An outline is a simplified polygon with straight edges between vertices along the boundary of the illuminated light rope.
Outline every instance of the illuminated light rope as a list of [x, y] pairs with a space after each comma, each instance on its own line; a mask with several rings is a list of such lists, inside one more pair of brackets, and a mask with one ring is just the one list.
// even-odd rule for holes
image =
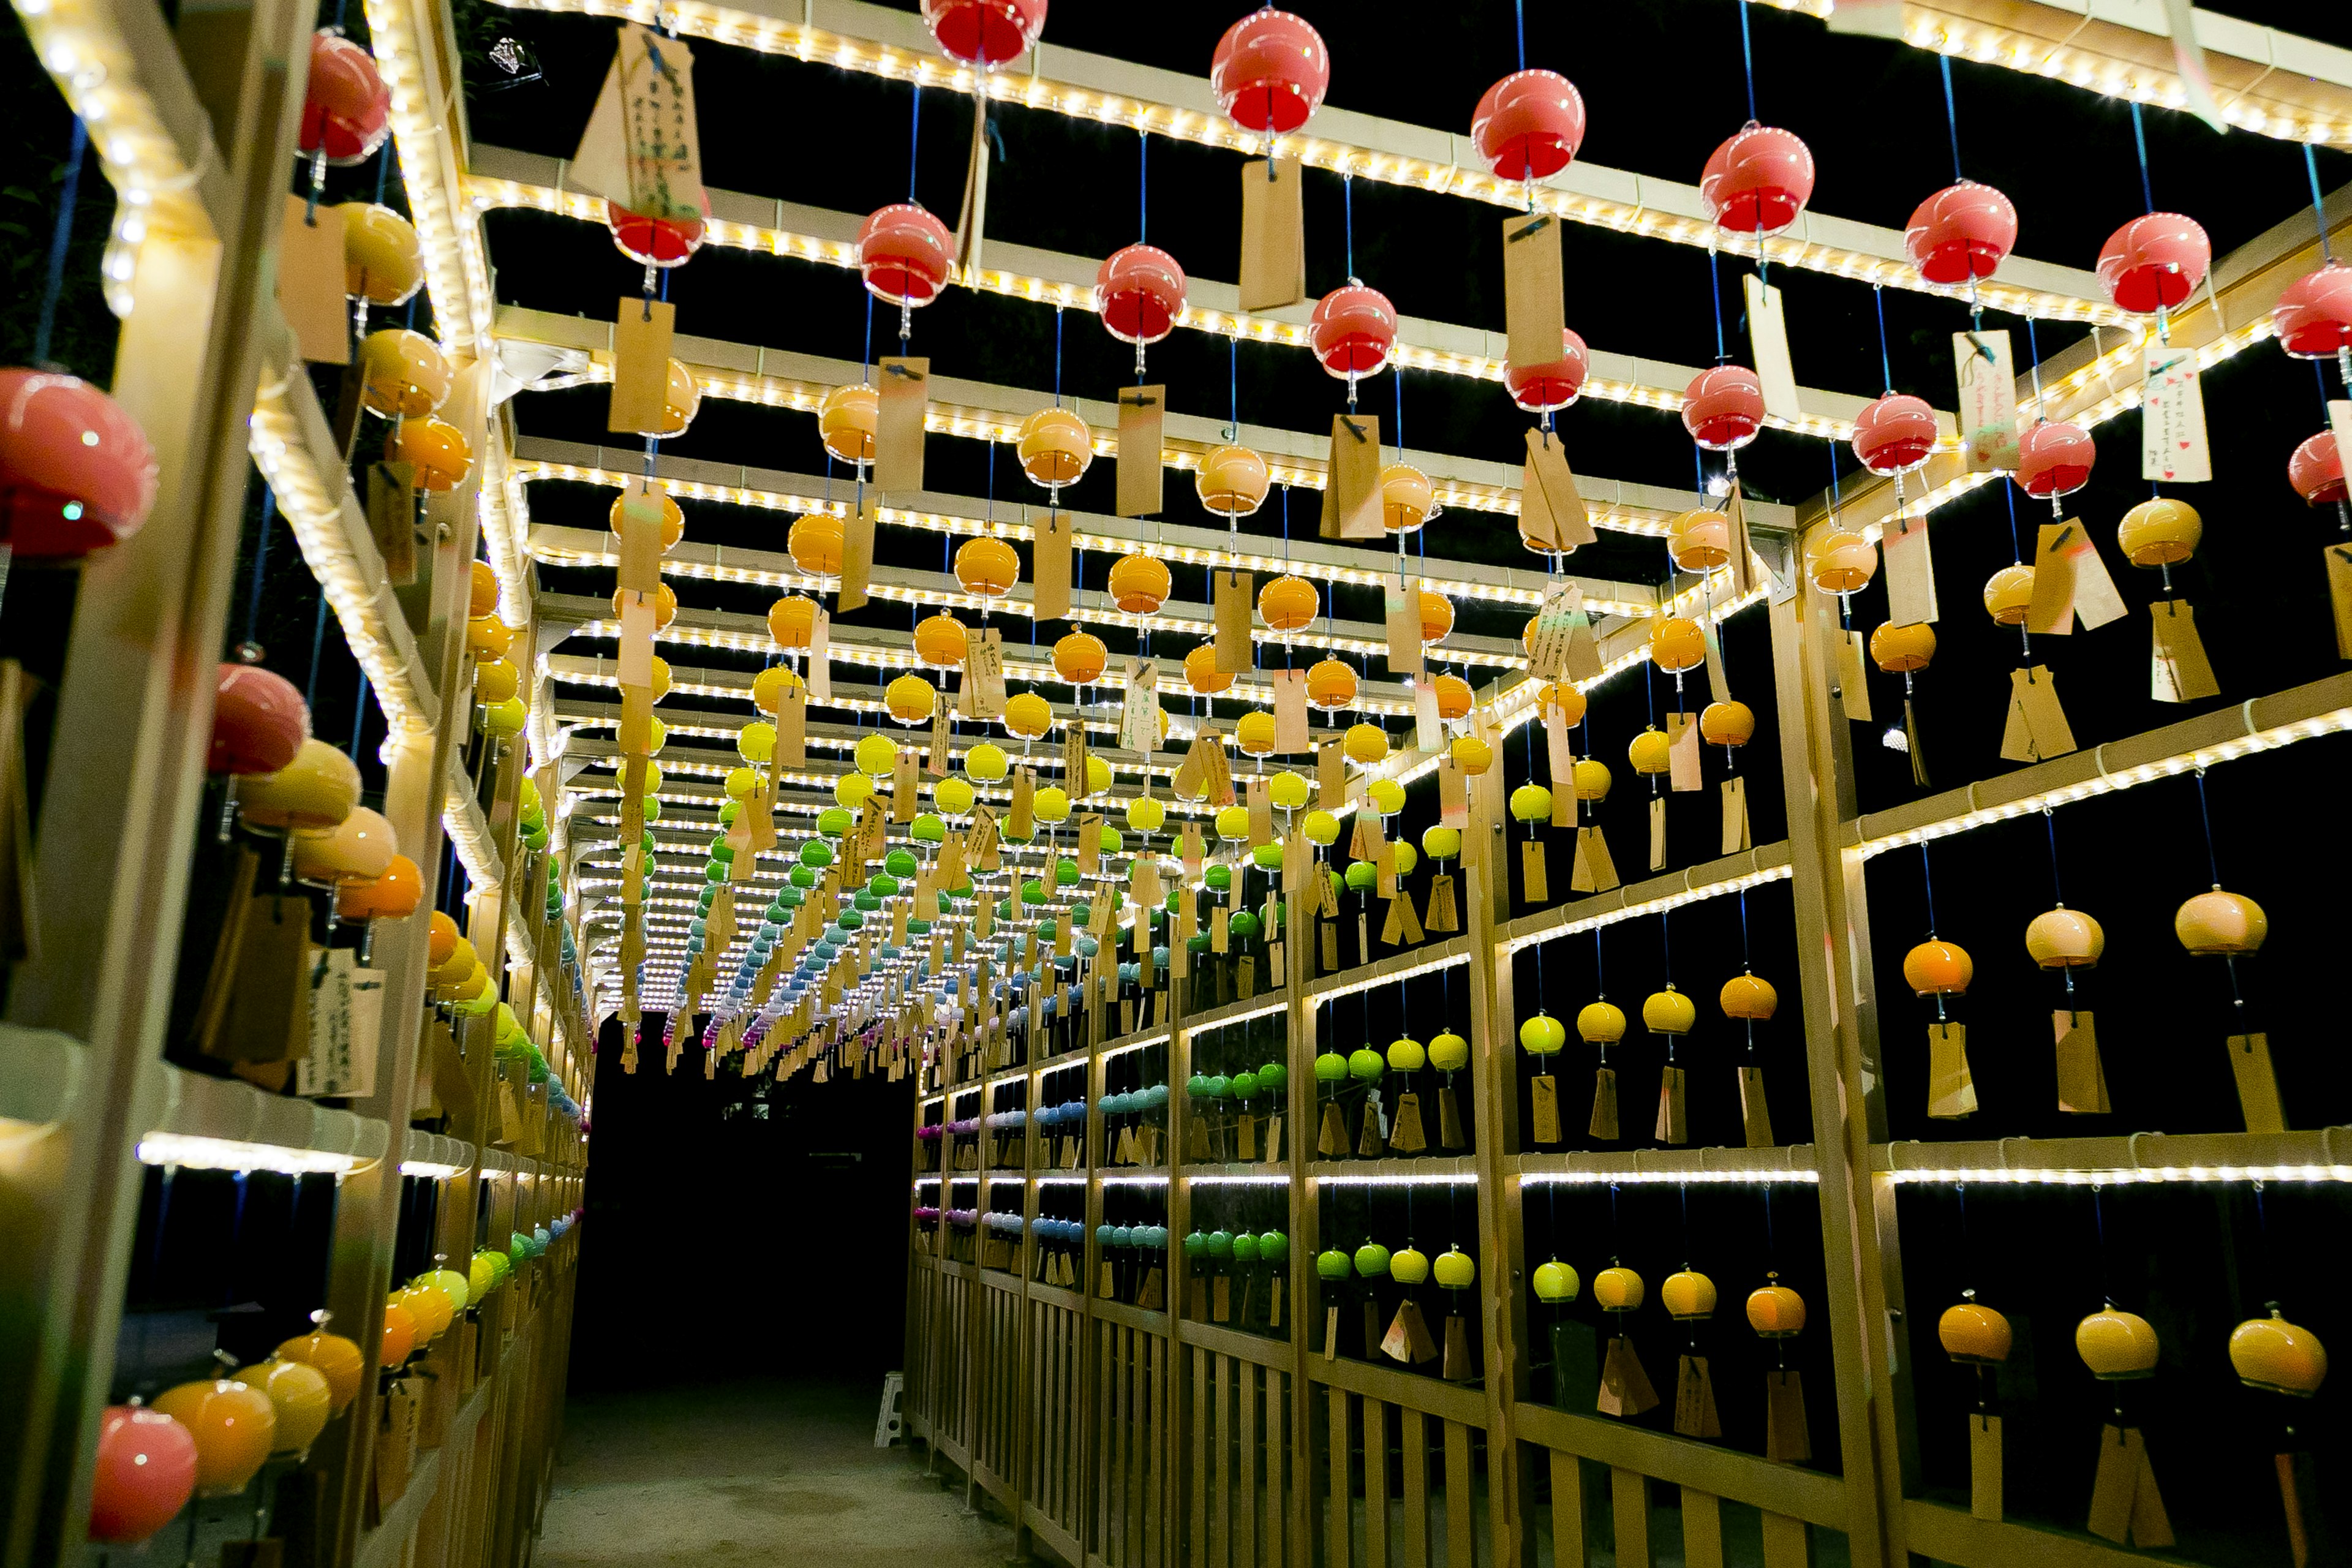
[[[1272, 154], [1345, 175], [1470, 199], [1515, 211], [1546, 211], [1567, 221], [1704, 248], [1712, 246], [1789, 267], [1962, 299], [1966, 290], [1927, 283], [1903, 256], [1874, 256], [1786, 235], [1762, 241], [1723, 233], [1697, 214], [1685, 216], [1559, 187], [1560, 174], [1535, 183], [1498, 178], [1481, 168], [1386, 153], [1298, 132], [1271, 137], [1244, 131], [1221, 116], [1057, 83], [1037, 76], [978, 73], [932, 55], [690, 0], [658, 5], [635, 0], [499, 0], [514, 8], [625, 17], [716, 42], [962, 94], [983, 89], [991, 100], [1260, 157]], [[2105, 301], [1997, 283], [1983, 291], [1987, 304], [1998, 309], [2054, 320], [2116, 321], [2124, 316]], [[1607, 171], [1631, 182], [1641, 178], [1625, 172]]]

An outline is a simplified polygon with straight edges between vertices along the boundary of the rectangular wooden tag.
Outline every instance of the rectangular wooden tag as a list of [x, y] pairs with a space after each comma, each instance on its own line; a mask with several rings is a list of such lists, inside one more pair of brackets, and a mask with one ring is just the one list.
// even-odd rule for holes
[[2061, 1008], [2053, 1012], [2058, 1110], [2072, 1114], [2108, 1114], [2112, 1110], [2097, 1043], [2093, 1013]]
[[396, 586], [408, 586], [415, 582], [419, 536], [418, 517], [414, 487], [415, 465], [404, 462], [374, 462], [367, 467], [367, 510], [372, 536], [383, 563], [386, 580]]
[[1245, 800], [1248, 816], [1249, 845], [1253, 847], [1274, 842], [1273, 810], [1270, 799], [1270, 781], [1263, 776], [1255, 776], [1246, 781]]
[[919, 772], [916, 752], [902, 745], [897, 749], [893, 772], [891, 821], [898, 823], [911, 823], [919, 810]]
[[2211, 479], [2210, 457], [2196, 350], [2150, 342], [2144, 350], [2141, 418], [2143, 480], [2179, 483], [2204, 482]]
[[840, 580], [832, 612], [835, 614], [856, 610], [869, 602], [867, 592], [874, 561], [875, 533], [878, 506], [875, 490], [867, 488], [842, 521], [844, 538]]
[[1700, 739], [1696, 715], [1688, 712], [1674, 712], [1667, 715], [1665, 732], [1669, 738], [1670, 787], [1676, 792], [1697, 791], [1703, 786]]
[[1751, 847], [1749, 819], [1745, 795], [1744, 776], [1734, 774], [1721, 783], [1721, 834], [1719, 854], [1731, 855]]
[[1610, 891], [1621, 885], [1604, 834], [1598, 826], [1579, 828], [1579, 857], [1590, 869], [1593, 891]]
[[1649, 847], [1648, 869], [1654, 872], [1664, 870], [1666, 862], [1666, 819], [1664, 796], [1657, 795], [1648, 802]]
[[1213, 646], [1216, 670], [1230, 674], [1248, 673], [1255, 666], [1253, 636], [1255, 584], [1253, 574], [1245, 570], [1220, 570], [1213, 574], [1215, 629]]
[[2037, 666], [2011, 671], [2011, 695], [2000, 753], [2006, 761], [2036, 762], [2074, 752], [2076, 745], [2054, 689], [2054, 681], [2046, 667]]
[[2352, 659], [2352, 544], [2332, 543], [2323, 547], [2323, 557], [2332, 609], [2339, 659]]
[[663, 498], [660, 489], [649, 480], [633, 477], [623, 489], [616, 581], [622, 590], [651, 595], [658, 595], [660, 573]]
[[1854, 630], [1840, 634], [1837, 643], [1839, 694], [1845, 717], [1854, 722], [1869, 722], [1873, 717], [1866, 673], [1867, 664], [1864, 632]]
[[277, 294], [282, 314], [293, 333], [299, 356], [310, 363], [349, 364], [352, 321], [345, 292], [346, 271], [344, 215], [341, 206], [321, 203], [312, 214], [305, 197], [289, 194], [284, 199], [277, 268]]
[[2277, 1133], [2287, 1130], [2264, 1032], [2229, 1036], [2227, 1042], [2236, 1087], [2247, 1131], [2257, 1133]]
[[1928, 1026], [1929, 1057], [1928, 1117], [1939, 1119], [1956, 1119], [1974, 1114], [1979, 1103], [1967, 1060], [1965, 1026], [1955, 1021]]
[[1898, 514], [1886, 520], [1881, 543], [1888, 600], [1888, 620], [1898, 626], [1932, 623], [1939, 619], [1927, 519], [1925, 515]]
[[1386, 574], [1382, 581], [1387, 643], [1386, 658], [1388, 670], [1394, 675], [1419, 676], [1423, 669], [1418, 585], [1408, 584], [1402, 572]]
[[1570, 646], [1578, 618], [1583, 616], [1580, 590], [1574, 582], [1557, 578], [1548, 584], [1536, 619], [1536, 626], [1530, 644], [1529, 675], [1538, 681], [1557, 681], [1566, 678]]
[[2018, 462], [2018, 424], [2014, 365], [2008, 331], [1997, 330], [1952, 333], [1958, 398], [1956, 405], [1958, 432], [1965, 444], [1967, 471], [1973, 473], [2014, 470]]
[[1380, 539], [1384, 536], [1380, 480], [1381, 452], [1379, 419], [1373, 415], [1343, 413], [1334, 416], [1327, 467], [1320, 530], [1321, 538], [1349, 540]]
[[961, 717], [976, 721], [998, 718], [1003, 712], [1006, 700], [1001, 632], [992, 627], [970, 629], [967, 633], [966, 657], [957, 704]]
[[2149, 606], [2152, 626], [2151, 696], [2154, 700], [2174, 702], [2195, 700], [2218, 695], [2219, 689], [2194, 621], [2193, 606], [2184, 599], [2153, 601]]
[[1070, 610], [1073, 521], [1056, 509], [1052, 510], [1034, 527], [1033, 543], [1033, 574], [1036, 619], [1043, 620], [1066, 617]]
[[929, 389], [929, 359], [890, 356], [880, 359], [877, 365], [877, 407], [871, 482], [876, 489], [887, 491], [920, 490], [924, 484], [925, 430]]
[[[1345, 803], [1346, 794], [1344, 752], [1337, 742], [1327, 742], [1316, 747], [1317, 807], [1328, 811], [1336, 811]], [[2347, 580], [2352, 580], [2352, 565], [2347, 565]]]
[[1239, 308], [1246, 311], [1267, 310], [1295, 303], [1306, 297], [1302, 165], [1295, 159], [1246, 160], [1242, 167], [1242, 230], [1238, 290]]
[[1596, 542], [1597, 536], [1566, 458], [1564, 443], [1539, 429], [1530, 429], [1526, 436], [1527, 457], [1522, 474], [1522, 506], [1531, 492], [1538, 496], [1549, 526], [1550, 547], [1565, 552]]
[[1528, 903], [1549, 903], [1548, 866], [1545, 845], [1540, 838], [1532, 837], [1521, 841], [1522, 897]]
[[1741, 278], [1756, 373], [1760, 384], [1767, 415], [1793, 424], [1802, 416], [1793, 374], [1780, 289], [1765, 282], [1753, 271]]
[[1516, 364], [1542, 365], [1558, 360], [1565, 324], [1560, 220], [1551, 215], [1517, 213], [1505, 219], [1502, 227], [1508, 361]]
[[[1157, 689], [1160, 668], [1154, 660], [1132, 658], [1124, 663], [1119, 744], [1123, 749], [1148, 755], [1160, 746], [1160, 712]], [[1143, 789], [1148, 794], [1151, 778], [1148, 771], [1144, 776]]]
[[1265, 672], [1273, 691], [1272, 710], [1275, 721], [1274, 752], [1286, 755], [1309, 750], [1312, 742], [1304, 669], [1295, 668]]
[[2070, 635], [2078, 617], [2085, 629], [2093, 629], [2124, 614], [2124, 605], [2085, 527], [2076, 519], [2039, 526], [2033, 589], [2024, 626], [2029, 632], [2046, 635]]
[[1158, 515], [1163, 509], [1163, 426], [1166, 399], [1164, 384], [1122, 387], [1118, 395], [1118, 422], [1116, 507], [1118, 516], [1140, 518]]
[[1005, 829], [1016, 841], [1027, 838], [1034, 833], [1034, 797], [1035, 786], [1034, 770], [1024, 766], [1015, 770], [1013, 777], [1010, 810], [1005, 822]]
[[613, 339], [613, 378], [608, 411], [608, 431], [635, 435], [662, 429], [667, 423], [667, 398], [676, 308], [667, 302], [625, 295], [618, 302]]

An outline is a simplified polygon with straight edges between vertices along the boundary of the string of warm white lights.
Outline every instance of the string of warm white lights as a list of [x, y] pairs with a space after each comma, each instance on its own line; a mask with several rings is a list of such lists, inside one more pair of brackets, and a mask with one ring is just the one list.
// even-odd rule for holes
[[[1538, 182], [1499, 178], [1486, 170], [1301, 133], [1268, 137], [1243, 131], [1221, 116], [1030, 74], [1004, 71], [978, 74], [924, 48], [908, 48], [697, 0], [499, 0], [517, 8], [625, 17], [695, 37], [971, 96], [978, 89], [996, 101], [1253, 155], [1273, 154], [1354, 178], [1457, 195], [1494, 206], [1548, 212], [1565, 221], [1696, 247], [1758, 254], [1768, 263], [1895, 288], [1967, 299], [1967, 291], [1928, 283], [1907, 259], [1899, 235], [1842, 220], [1805, 220], [1764, 242], [1727, 233], [1706, 219], [1695, 187], [1580, 163]], [[2011, 313], [2073, 321], [2119, 321], [2123, 313], [2090, 294], [2026, 288], [1996, 278], [1978, 287], [1984, 304]], [[1056, 67], [1113, 74], [1133, 69], [1116, 62], [1056, 49]], [[1359, 120], [1366, 128], [1391, 129], [1401, 140], [1459, 142], [1431, 130]], [[1816, 228], [1878, 241], [1877, 254], [1811, 237]], [[1202, 101], [1210, 97], [1206, 82], [1186, 84]]]
[[[510, 179], [470, 175], [466, 182], [467, 196], [477, 213], [516, 208], [546, 212], [604, 226], [607, 207], [603, 198]], [[858, 266], [856, 244], [714, 218], [705, 227], [708, 243], [851, 269]], [[1175, 327], [1268, 345], [1312, 350], [1309, 324], [1265, 313], [1245, 314], [1188, 304], [1172, 321]], [[985, 268], [959, 280], [982, 292], [1091, 313], [1097, 309], [1091, 283], [1066, 282]], [[1406, 320], [1391, 353], [1395, 363], [1404, 368], [1503, 384], [1508, 367], [1503, 357], [1446, 350], [1412, 342], [1409, 330], [1417, 323]], [[1689, 375], [1673, 386], [1633, 382], [1597, 374], [1587, 374], [1579, 395], [1600, 401], [1679, 414]], [[1768, 413], [1763, 422], [1770, 427], [1826, 439], [1851, 440], [1853, 418], [1809, 415], [1793, 419]], [[1438, 332], [1462, 333], [1467, 329], [1433, 323]]]
[[464, 202], [449, 136], [439, 119], [444, 99], [431, 89], [442, 59], [426, 60], [420, 47], [412, 0], [363, 0], [371, 44], [391, 97], [390, 120], [414, 227], [419, 239], [435, 325], [444, 346], [454, 353], [474, 356], [488, 343], [493, 300], [478, 221]]

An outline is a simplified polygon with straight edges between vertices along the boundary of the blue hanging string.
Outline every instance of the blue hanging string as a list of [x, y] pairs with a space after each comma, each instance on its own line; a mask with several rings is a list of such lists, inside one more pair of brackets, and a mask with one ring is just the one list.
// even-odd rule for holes
[[1879, 347], [1881, 352], [1882, 370], [1885, 390], [1890, 394], [1894, 392], [1884, 309], [1883, 285], [1874, 284], [1874, 300], [1875, 308]]
[[1403, 450], [1402, 429], [1402, 365], [1392, 363], [1391, 372], [1394, 387], [1394, 440], [1402, 462]]
[[367, 672], [363, 668], [360, 671], [352, 738], [346, 752], [355, 763], [358, 759], [359, 749], [364, 727], [371, 694], [371, 687]]
[[44, 289], [35, 339], [33, 363], [37, 365], [48, 363], [57, 306], [61, 293], [63, 275], [78, 200], [80, 174], [88, 145], [88, 132], [79, 115], [74, 120], [70, 152], [64, 171], [59, 209], [52, 235]]
[[[1720, 364], [1729, 363], [1726, 348], [1722, 309], [1720, 298], [1719, 271], [1717, 253], [1710, 247], [1707, 253], [1709, 274], [1710, 300], [1713, 310], [1716, 346], [1716, 363]], [[1744, 14], [1745, 0], [1741, 0]]]
[[250, 582], [244, 642], [248, 645], [257, 644], [257, 620], [264, 584], [265, 571], [271, 542], [272, 529], [277, 510], [274, 492], [265, 485], [258, 539]]
[[2129, 105], [2136, 150], [2146, 209], [2152, 214], [2155, 210], [2145, 136], [2143, 114], [2140, 104], [2135, 99]]
[[1515, 16], [1517, 69], [1523, 71], [1527, 68], [1526, 60], [1524, 0], [1515, 0]]
[[1346, 277], [1352, 281], [1357, 276], [1353, 260], [1352, 239], [1352, 175], [1343, 171], [1343, 221], [1345, 243]]
[[374, 198], [376, 205], [382, 205], [386, 192], [389, 170], [394, 148], [394, 141], [388, 136], [380, 148], [378, 171]]
[[1956, 183], [1963, 179], [1958, 134], [1950, 57], [1940, 53], [1938, 57], [1955, 179]]
[[1138, 243], [1145, 243], [1148, 236], [1148, 131], [1139, 130], [1139, 213]]
[[315, 710], [315, 691], [322, 647], [327, 612], [327, 605], [323, 594], [320, 600], [314, 623], [314, 633], [309, 669], [305, 689], [305, 707]]
[[1929, 860], [1928, 843], [1923, 839], [1920, 845], [1922, 855], [1923, 889], [1925, 896], [1927, 933], [1931, 940], [1934, 936], [1937, 927], [1932, 885], [1932, 873]]
[[1231, 430], [1230, 439], [1237, 443], [1240, 439], [1238, 411], [1238, 348], [1239, 333], [1237, 330], [1229, 340], [1229, 384]]
[[2009, 524], [2012, 545], [2013, 560], [2021, 562], [2021, 552], [2014, 500], [2014, 486], [2002, 486], [2007, 507]]
[[2046, 803], [2042, 809], [2045, 824], [2052, 872], [2053, 902], [2063, 907], [2063, 901], [2061, 882], [2058, 849], [2054, 826], [2054, 813]]
[[1755, 86], [1749, 24], [1747, 0], [1739, 0], [1738, 8], [1741, 46], [1747, 93], [1748, 119], [1751, 123], [1758, 121], [1755, 94]]
[[871, 350], [871, 340], [875, 301], [875, 295], [869, 288], [866, 292], [863, 361], [863, 379], [865, 384], [871, 385], [873, 355]]
[[1062, 403], [1062, 369], [1065, 312], [1063, 307], [1057, 304], [1055, 320], [1055, 407], [1059, 408]]
[[916, 202], [918, 159], [919, 138], [921, 88], [919, 82], [913, 89], [910, 124], [909, 178], [908, 200], [910, 204]]
[[2320, 181], [2316, 168], [2315, 156], [2313, 145], [2307, 142], [2302, 147], [2312, 198], [2323, 265], [2333, 261]]
[[2194, 775], [2205, 844], [2208, 853], [2210, 886], [2218, 889], [2221, 886], [2209, 807], [2204, 769], [2200, 766], [2195, 770]]

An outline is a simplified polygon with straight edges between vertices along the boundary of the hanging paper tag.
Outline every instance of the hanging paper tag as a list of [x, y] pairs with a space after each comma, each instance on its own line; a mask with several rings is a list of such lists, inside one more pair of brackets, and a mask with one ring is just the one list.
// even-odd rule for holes
[[1055, 509], [1034, 529], [1033, 542], [1033, 594], [1035, 619], [1041, 621], [1066, 617], [1070, 612], [1072, 521]]
[[1202, 803], [1212, 807], [1220, 808], [1233, 804], [1234, 799], [1229, 763], [1221, 736], [1213, 732], [1197, 737], [1192, 749], [1192, 757], [1198, 768], [1198, 778], [1203, 790]]
[[952, 763], [949, 741], [950, 706], [944, 701], [935, 705], [930, 723], [923, 766], [925, 773], [935, 778], [946, 776]]
[[2008, 331], [1997, 330], [1954, 333], [1952, 339], [1956, 365], [1958, 425], [1965, 447], [1968, 472], [2013, 471], [2018, 464], [2018, 423], [2014, 367]]
[[1415, 737], [1416, 749], [1424, 753], [1438, 751], [1445, 742], [1433, 679], [1425, 676], [1413, 679], [1416, 731]]
[[1248, 844], [1252, 848], [1274, 842], [1272, 806], [1270, 799], [1270, 781], [1261, 775], [1247, 780], [1245, 794], [1246, 809], [1248, 816]]
[[1504, 221], [1503, 230], [1508, 363], [1529, 365], [1551, 363], [1559, 358], [1564, 328], [1564, 288], [1559, 220], [1549, 214], [1517, 214]]
[[1721, 831], [1719, 853], [1726, 856], [1748, 850], [1751, 846], [1749, 818], [1745, 797], [1744, 776], [1736, 774], [1721, 783]]
[[961, 685], [958, 700], [958, 711], [962, 718], [977, 721], [992, 720], [1002, 715], [1006, 701], [1001, 633], [993, 628], [969, 630]]
[[1849, 721], [1868, 722], [1873, 717], [1865, 670], [1864, 634], [1856, 630], [1841, 633], [1838, 641], [1838, 671], [1839, 693], [1843, 711]]
[[1530, 646], [1529, 674], [1538, 680], [1557, 681], [1566, 677], [1570, 646], [1579, 624], [1589, 626], [1582, 610], [1580, 589], [1570, 580], [1554, 580], [1547, 585]]
[[610, 432], [639, 435], [661, 431], [667, 424], [667, 395], [676, 307], [667, 302], [624, 295], [619, 300], [613, 337], [613, 372], [607, 427]]
[[1541, 429], [1530, 429], [1525, 435], [1526, 461], [1523, 468], [1521, 492], [1521, 533], [1537, 549], [1549, 552], [1567, 552], [1595, 542], [1597, 537], [1566, 457], [1564, 444]]
[[1766, 283], [1752, 271], [1742, 278], [1754, 363], [1767, 415], [1794, 424], [1801, 418], [1801, 412], [1791, 363], [1780, 289]]
[[875, 531], [878, 507], [875, 489], [869, 487], [863, 491], [843, 521], [844, 540], [840, 577], [833, 612], [845, 613], [857, 609], [869, 603], [867, 592], [874, 559]]
[[1441, 826], [1458, 830], [1466, 830], [1469, 826], [1467, 805], [1467, 779], [1451, 754], [1441, 757], [1437, 772]]
[[1121, 517], [1145, 517], [1158, 514], [1163, 507], [1163, 418], [1166, 401], [1164, 385], [1123, 387], [1118, 394], [1118, 437], [1117, 468], [1116, 511]]
[[1667, 715], [1665, 731], [1669, 740], [1669, 781], [1671, 789], [1677, 792], [1696, 791], [1703, 787], [1700, 736], [1696, 715], [1686, 712], [1672, 712]]
[[289, 194], [284, 199], [276, 294], [302, 360], [341, 365], [350, 363], [351, 317], [345, 295], [346, 270], [344, 214], [339, 205], [321, 204], [313, 211], [305, 197]]
[[929, 359], [892, 356], [878, 361], [877, 428], [873, 443], [872, 484], [877, 489], [891, 491], [920, 490], [924, 482], [924, 442], [929, 385]]
[[1253, 618], [1254, 575], [1245, 570], [1219, 570], [1213, 574], [1215, 626], [1213, 647], [1216, 670], [1223, 674], [1245, 674], [1254, 668]]
[[1658, 795], [1650, 800], [1648, 812], [1650, 831], [1648, 869], [1654, 872], [1663, 871], [1667, 864], [1665, 797]]
[[[1755, 592], [1755, 557], [1746, 520], [1743, 489], [1735, 477], [1722, 508], [1728, 521], [1728, 562], [1734, 598], [1743, 598]], [[1775, 593], [1774, 603], [1782, 602], [1794, 592], [1792, 587], [1786, 593]]]
[[1578, 848], [1579, 863], [1590, 882], [1589, 891], [1611, 891], [1621, 885], [1603, 832], [1599, 826], [1586, 826], [1578, 829]]
[[2143, 371], [2141, 478], [2147, 480], [2179, 483], [2203, 482], [2212, 479], [2198, 360], [2194, 350], [2150, 342], [2144, 351]]
[[1286, 755], [1310, 750], [1311, 737], [1306, 687], [1306, 671], [1295, 668], [1267, 672], [1273, 693], [1272, 710], [1275, 722], [1274, 752]]
[[1242, 234], [1237, 300], [1243, 311], [1263, 310], [1294, 303], [1305, 298], [1304, 226], [1301, 164], [1296, 159], [1246, 160], [1242, 167]]
[[2030, 633], [2065, 635], [2071, 633], [2077, 617], [2087, 630], [2112, 620], [2124, 613], [2122, 602], [2087, 531], [2077, 520], [2040, 525], [2034, 568], [2033, 592], [2024, 626]]
[[1885, 521], [1881, 543], [1888, 603], [1888, 620], [1898, 626], [1937, 622], [1938, 611], [1929, 540], [1929, 521], [1925, 515], [1897, 515]]
[[[2323, 555], [2332, 609], [2339, 659], [2352, 659], [2352, 544], [2332, 543], [2324, 547]], [[2352, 443], [2339, 443], [2339, 450], [2352, 447]]]
[[2192, 605], [2184, 599], [2155, 601], [2149, 606], [2152, 621], [2151, 698], [2158, 701], [2182, 702], [2217, 696], [2219, 689], [2195, 625]]
[[1384, 533], [1380, 480], [1381, 449], [1380, 424], [1376, 416], [1349, 413], [1334, 416], [1321, 516], [1321, 536], [1329, 539], [1357, 540], [1382, 538]]
[[897, 749], [894, 761], [891, 807], [891, 820], [901, 824], [912, 822], [918, 813], [919, 800], [918, 764], [916, 755], [911, 750], [902, 746]]
[[1423, 669], [1418, 590], [1408, 586], [1402, 573], [1391, 573], [1382, 577], [1387, 643], [1386, 661], [1389, 671], [1395, 675], [1420, 675]]
[[2011, 671], [2012, 691], [2000, 753], [2006, 761], [2036, 762], [2073, 752], [2077, 747], [2056, 695], [2053, 679], [2046, 667], [2037, 666]]
[[1575, 759], [1572, 748], [1572, 728], [1567, 721], [1565, 711], [1556, 705], [1546, 703], [1541, 710], [1547, 745], [1547, 756], [1556, 807], [1555, 825], [1560, 825], [1556, 809], [1564, 800], [1572, 810], [1574, 798], [1571, 783]]
[[1966, 1027], [1956, 1021], [1929, 1025], [1929, 1087], [1927, 1113], [1931, 1118], [1952, 1119], [1973, 1115], [1979, 1102], [1966, 1057]]
[[[1316, 747], [1317, 795], [1316, 804], [1318, 809], [1335, 812], [1346, 803], [1344, 750], [1337, 742], [1327, 742]], [[2352, 562], [2347, 562], [2347, 577], [2352, 577]]]
[[632, 22], [620, 28], [616, 52], [567, 174], [572, 187], [602, 196], [643, 217], [686, 222], [702, 219], [704, 211], [690, 50], [675, 37], [663, 37]]
[[1151, 659], [1131, 658], [1125, 661], [1119, 744], [1122, 749], [1148, 755], [1158, 749], [1160, 710], [1157, 699], [1158, 664]]
[[811, 643], [805, 660], [805, 684], [810, 700], [822, 704], [832, 701], [829, 646], [831, 613], [820, 604], [814, 612]]

